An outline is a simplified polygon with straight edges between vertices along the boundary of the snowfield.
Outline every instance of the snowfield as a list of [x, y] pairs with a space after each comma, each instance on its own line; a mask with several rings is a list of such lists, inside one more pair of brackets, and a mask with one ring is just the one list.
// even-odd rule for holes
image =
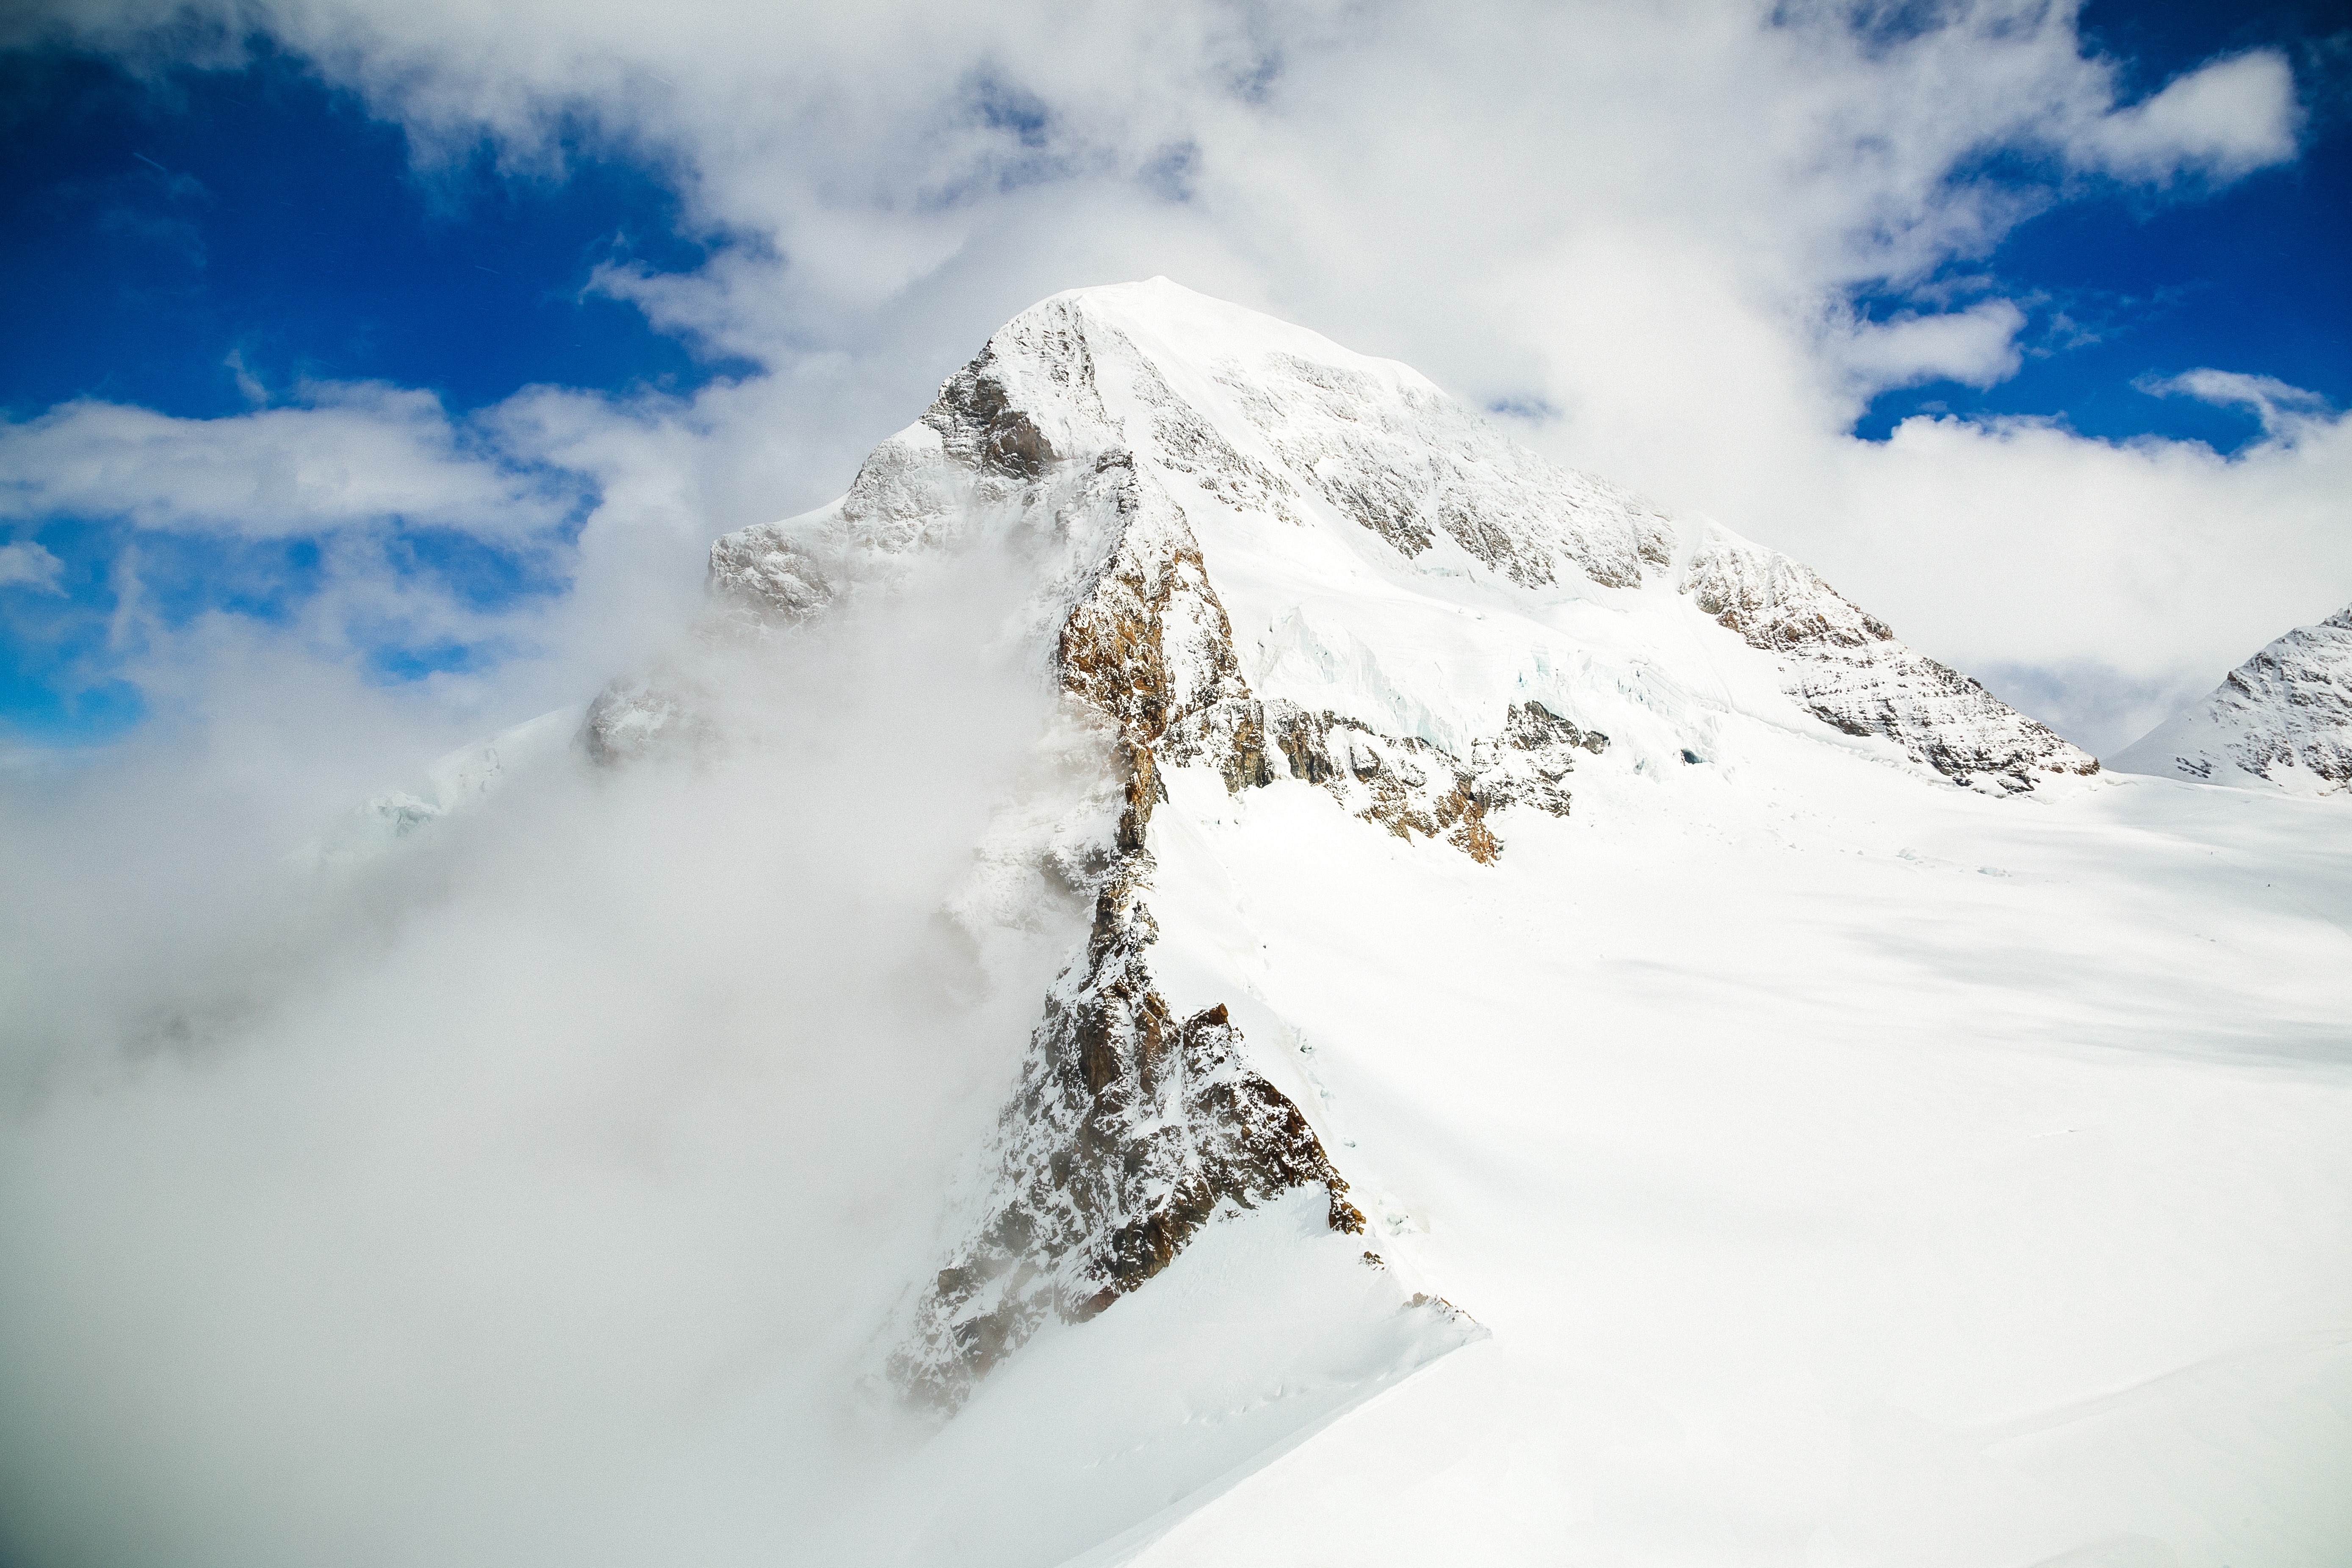
[[719, 541], [704, 624], [586, 707], [444, 761], [431, 788], [372, 802], [293, 870], [315, 946], [173, 1003], [174, 1025], [26, 1100], [0, 1150], [0, 1403], [35, 1541], [59, 1562], [1073, 1564], [1801, 1564], [1810, 1568], [2284, 1568], [2343, 1561], [2352, 1537], [2352, 825], [2345, 799], [2114, 773], [1916, 649], [1795, 561], [1520, 451], [1411, 371], [1159, 281], [1059, 295], [1019, 317], [825, 510]]
[[1214, 790], [1181, 789], [1183, 855], [1232, 890], [1160, 911], [1171, 994], [1247, 993], [1235, 1016], [1255, 1037], [1294, 1041], [1299, 1083], [1339, 1136], [1384, 1240], [1493, 1331], [1178, 1522], [1130, 1560], [1158, 1563], [1358, 1562], [2319, 1563], [2352, 1541], [2352, 1388], [2346, 1068], [2352, 876], [2340, 810], [2129, 777], [2029, 805], [1924, 790], [1864, 764], [1762, 757], [1655, 777], [1584, 770], [1574, 819], [1506, 820], [1512, 853], [1490, 870], [1398, 846], [1270, 790], [1238, 812]]

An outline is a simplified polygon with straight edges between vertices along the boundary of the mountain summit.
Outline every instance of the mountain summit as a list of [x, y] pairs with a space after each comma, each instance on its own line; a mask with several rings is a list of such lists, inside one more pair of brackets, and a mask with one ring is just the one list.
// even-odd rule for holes
[[[1636, 723], [1645, 761], [1700, 756], [1725, 713], [1861, 740], [1860, 754], [1924, 765], [1960, 784], [2016, 794], [2050, 776], [2095, 773], [2096, 761], [1913, 648], [1797, 562], [1712, 524], [1675, 521], [1633, 494], [1520, 448], [1407, 366], [1353, 353], [1312, 332], [1156, 279], [1058, 294], [1014, 318], [943, 389], [923, 419], [877, 448], [840, 501], [808, 516], [727, 535], [710, 554], [713, 596], [751, 625], [782, 626], [817, 613], [865, 564], [992, 531], [1050, 530], [1060, 545], [1037, 607], [1069, 688], [1139, 735], [1176, 726], [1179, 747], [1229, 746], [1236, 700], [1321, 716], [1441, 751], [1461, 777], [1528, 697], [1595, 716], [1640, 710], [1665, 726]], [[589, 731], [600, 755], [625, 750], [660, 721], [622, 696], [602, 706]], [[1143, 595], [1120, 608], [1139, 646], [1085, 647], [1107, 580]], [[1447, 832], [1499, 801], [1468, 789], [1438, 825]], [[1289, 775], [1345, 791], [1363, 775], [1300, 764]], [[1574, 670], [1550, 658], [1573, 645]]]

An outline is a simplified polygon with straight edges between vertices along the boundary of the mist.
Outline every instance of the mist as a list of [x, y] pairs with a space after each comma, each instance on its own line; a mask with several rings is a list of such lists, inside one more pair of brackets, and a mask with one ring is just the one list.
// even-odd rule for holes
[[669, 657], [713, 716], [710, 744], [609, 772], [571, 757], [357, 862], [304, 850], [331, 823], [269, 808], [303, 791], [241, 792], [195, 747], [120, 759], [66, 791], [14, 791], [6, 805], [5, 1126], [0, 1139], [0, 1468], [9, 1560], [44, 1564], [596, 1562], [837, 1560], [836, 1529], [899, 1529], [904, 1510], [859, 1504], [925, 1431], [874, 1386], [877, 1334], [906, 1284], [925, 1276], [947, 1187], [992, 1121], [1080, 911], [1007, 883], [982, 895], [1023, 904], [1010, 928], [955, 917], [990, 871], [971, 851], [1056, 710], [1028, 644], [1005, 633], [1013, 579], [984, 559], [949, 554], [814, 627], [743, 647], [681, 639]]

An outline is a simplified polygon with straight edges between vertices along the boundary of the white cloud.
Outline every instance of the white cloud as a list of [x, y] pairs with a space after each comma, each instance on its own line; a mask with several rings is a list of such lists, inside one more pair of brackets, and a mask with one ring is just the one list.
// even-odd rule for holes
[[2328, 410], [2326, 398], [2273, 377], [2200, 367], [2171, 377], [2144, 377], [2134, 384], [2140, 390], [2154, 395], [2183, 395], [2217, 405], [2243, 407], [2256, 414], [2267, 436], [2292, 436], [2316, 423], [2325, 424]]
[[2198, 173], [2226, 180], [2294, 156], [2300, 121], [2291, 68], [2275, 51], [2255, 51], [2216, 61], [2173, 81], [2150, 99], [2093, 121], [2070, 149], [2082, 163], [2133, 179], [2163, 180], [2179, 173]]
[[143, 408], [91, 401], [67, 403], [29, 422], [0, 426], [0, 517], [75, 516], [127, 519], [143, 528], [261, 536], [312, 533], [393, 517], [495, 534], [527, 532], [561, 520], [563, 504], [542, 479], [522, 474], [467, 440], [430, 394], [370, 384], [308, 388], [310, 406], [273, 408], [217, 419], [176, 418]]
[[[451, 438], [402, 415], [380, 422], [380, 481], [324, 486], [298, 504], [286, 455], [207, 478], [201, 505], [160, 475], [90, 487], [141, 497], [142, 513], [270, 530], [419, 495], [469, 527], [530, 511], [525, 474], [548, 462], [592, 475], [604, 498], [582, 536], [577, 595], [544, 633], [586, 648], [690, 594], [699, 542], [723, 528], [821, 502], [1004, 317], [1066, 286], [1164, 273], [1415, 363], [1478, 404], [1511, 400], [1561, 411], [1522, 433], [1559, 455], [1793, 549], [1935, 653], [1964, 667], [2185, 695], [2284, 626], [2352, 595], [2326, 418], [2286, 450], [2240, 453], [2084, 439], [2057, 426], [1923, 426], [1875, 447], [1849, 433], [1875, 391], [1942, 376], [1986, 385], [2018, 363], [2018, 304], [1923, 285], [1981, 260], [2011, 228], [2095, 174], [2156, 190], [2203, 190], [2294, 155], [2299, 118], [2293, 73], [2274, 51], [2219, 59], [2127, 105], [2118, 63], [2084, 53], [2070, 7], [2024, 0], [1951, 4], [1909, 33], [1859, 30], [1843, 4], [1492, 5], [1440, 13], [1402, 5], [877, 5], [515, 4], [312, 2], [236, 11], [309, 55], [433, 152], [458, 157], [487, 137], [515, 167], [552, 167], [575, 144], [657, 161], [677, 176], [692, 226], [751, 240], [681, 276], [607, 272], [600, 282], [666, 325], [766, 363], [772, 374], [673, 400], [530, 392]], [[176, 7], [138, 0], [77, 12], [87, 37], [123, 41]], [[1915, 289], [1918, 312], [1857, 326], [1852, 299]], [[2242, 519], [2268, 552], [2242, 556], [2215, 519]]]
[[63, 563], [37, 542], [24, 541], [0, 545], [0, 587], [17, 585], [48, 593], [61, 592], [58, 583]]
[[1992, 385], [2016, 373], [2021, 358], [2014, 338], [2025, 324], [2025, 314], [2012, 302], [2004, 299], [1983, 301], [1965, 310], [1923, 315], [1905, 313], [1885, 322], [1859, 324], [1833, 349], [1863, 396], [1891, 387], [1944, 379], [1980, 387]]

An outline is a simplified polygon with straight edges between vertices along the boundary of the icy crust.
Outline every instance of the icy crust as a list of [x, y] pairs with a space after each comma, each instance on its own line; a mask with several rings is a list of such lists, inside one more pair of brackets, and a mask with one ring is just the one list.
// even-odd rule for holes
[[2315, 626], [2296, 628], [2276, 639], [2235, 669], [2202, 701], [2158, 727], [2112, 760], [2123, 771], [2167, 774], [2202, 783], [2270, 785], [2299, 794], [2333, 794], [2352, 784], [2352, 606]]
[[1786, 690], [1814, 716], [1849, 734], [1885, 736], [1911, 757], [1963, 784], [1987, 784], [2011, 794], [2031, 790], [2039, 775], [2090, 774], [2099, 770], [2097, 761], [2043, 725], [2000, 702], [1976, 681], [1904, 645], [1885, 624], [1853, 605], [1802, 563], [1712, 525], [1685, 568], [1681, 588], [1699, 609], [1759, 649], [1785, 658]]

